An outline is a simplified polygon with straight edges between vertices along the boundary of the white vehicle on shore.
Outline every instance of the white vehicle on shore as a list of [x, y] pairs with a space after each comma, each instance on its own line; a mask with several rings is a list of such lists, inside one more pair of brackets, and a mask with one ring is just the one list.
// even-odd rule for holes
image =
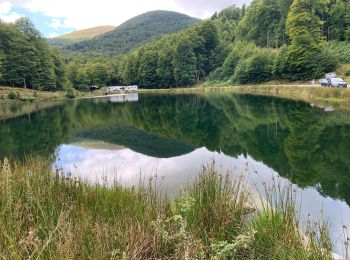
[[134, 85], [135, 86], [125, 86], [124, 89], [126, 91], [134, 91], [138, 90], [138, 86]]
[[123, 91], [124, 90], [124, 86], [109, 86], [111, 87], [107, 87], [107, 91], [110, 92], [119, 91]]
[[330, 87], [340, 87], [347, 88], [347, 81], [346, 83], [343, 79], [339, 78], [331, 78], [330, 77], [329, 82]]
[[321, 86], [336, 87], [338, 88], [339, 87], [347, 88], [347, 82], [346, 82], [342, 79], [338, 77], [337, 76], [335, 73], [327, 73], [326, 75], [325, 73], [325, 78], [319, 80]]
[[134, 85], [135, 86], [113, 86], [107, 87], [107, 91], [109, 92], [124, 91], [134, 91], [138, 90], [138, 86]]

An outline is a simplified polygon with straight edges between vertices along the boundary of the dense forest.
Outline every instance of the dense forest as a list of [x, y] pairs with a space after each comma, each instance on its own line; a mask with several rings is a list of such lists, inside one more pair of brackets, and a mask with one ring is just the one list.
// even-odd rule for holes
[[[350, 2], [345, 0], [255, 0], [248, 6], [237, 7], [232, 6], [214, 14], [211, 18], [197, 23], [182, 31], [170, 34], [165, 25], [166, 20], [178, 29], [189, 23], [188, 17], [162, 11], [163, 16], [159, 19], [159, 12], [152, 12], [132, 19], [113, 31], [91, 40], [67, 47], [69, 52], [63, 50], [64, 60], [57, 50], [48, 47], [44, 40], [27, 19], [21, 19], [14, 24], [0, 23], [0, 80], [2, 84], [52, 90], [76, 88], [83, 91], [94, 85], [102, 86], [120, 84], [136, 84], [144, 88], [183, 87], [201, 83], [234, 85], [266, 82], [273, 80], [307, 80], [319, 78], [323, 74], [334, 70], [342, 64], [350, 63]], [[150, 37], [146, 35], [151, 29], [155, 32]], [[29, 30], [23, 28], [24, 21]], [[154, 37], [159, 39], [147, 42]]]
[[[121, 84], [136, 84], [145, 88], [183, 87], [207, 81], [211, 84], [223, 83], [233, 85], [266, 82], [272, 80], [306, 80], [319, 78], [323, 74], [334, 70], [341, 64], [350, 63], [350, 16], [346, 10], [350, 10], [350, 2], [341, 0], [334, 1], [278, 0], [253, 1], [249, 7], [244, 6], [240, 8], [233, 6], [213, 15], [212, 17], [178, 33], [172, 34], [142, 46], [124, 55], [117, 56], [110, 61], [109, 70], [113, 67], [110, 81]], [[88, 63], [81, 67], [81, 73], [85, 70]], [[87, 77], [74, 77], [79, 80]], [[86, 85], [77, 82], [73, 85]]]
[[7, 24], [0, 21], [0, 83], [5, 85], [26, 87], [39, 90], [62, 90], [69, 85], [65, 76], [65, 65], [63, 59], [58, 50], [49, 47], [46, 41], [35, 28], [31, 21], [26, 18], [20, 18], [13, 24]]

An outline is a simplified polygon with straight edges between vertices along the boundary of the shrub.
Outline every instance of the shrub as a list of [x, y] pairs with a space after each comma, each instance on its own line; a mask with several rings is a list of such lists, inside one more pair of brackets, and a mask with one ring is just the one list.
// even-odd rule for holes
[[276, 58], [276, 54], [268, 51], [262, 50], [250, 57], [246, 59], [240, 61], [235, 71], [233, 79], [234, 83], [242, 84], [255, 83], [265, 82], [273, 79], [273, 66]]
[[76, 96], [76, 91], [73, 89], [69, 89], [68, 91], [67, 89], [66, 96], [66, 97], [70, 99], [74, 99]]
[[323, 48], [320, 53], [317, 54], [314, 58], [315, 67], [317, 67], [317, 70], [315, 70], [315, 74], [314, 78], [317, 78], [325, 73], [333, 71], [338, 67], [339, 61], [338, 57], [334, 55], [334, 54], [330, 49], [326, 48]]
[[283, 45], [285, 46], [282, 46], [275, 60], [273, 71], [274, 77], [280, 79], [287, 79], [288, 77], [288, 67], [287, 52], [288, 48], [287, 45]]
[[224, 81], [228, 80], [233, 77], [234, 74], [237, 66], [241, 60], [251, 56], [255, 53], [259, 51], [259, 48], [258, 48], [252, 43], [239, 42], [234, 44], [232, 50], [227, 57], [222, 67], [220, 67], [213, 72], [210, 76], [209, 79], [213, 81], [216, 80]]
[[8, 98], [14, 100], [18, 98], [19, 96], [19, 94], [15, 92], [11, 92], [8, 94]]
[[348, 42], [330, 41], [325, 45], [324, 50], [331, 53], [334, 58], [337, 59], [338, 62], [343, 63], [350, 63], [350, 43]]
[[23, 96], [18, 96], [17, 99], [19, 99], [21, 101], [27, 101], [31, 102], [36, 100], [36, 98], [35, 97]]

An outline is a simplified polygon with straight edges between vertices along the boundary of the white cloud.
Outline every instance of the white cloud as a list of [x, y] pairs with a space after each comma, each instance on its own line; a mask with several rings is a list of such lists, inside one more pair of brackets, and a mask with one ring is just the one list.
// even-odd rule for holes
[[0, 19], [5, 22], [10, 23], [15, 21], [21, 17], [23, 16], [15, 12], [11, 12], [12, 8], [12, 4], [9, 2], [2, 2], [4, 3], [0, 3]]
[[22, 17], [23, 16], [15, 12], [11, 12], [10, 14], [6, 15], [0, 15], [0, 19], [3, 21], [7, 23], [12, 23], [16, 21], [18, 19]]
[[10, 12], [12, 8], [12, 4], [9, 2], [2, 2], [4, 3], [0, 3], [0, 15], [6, 15]]
[[31, 12], [35, 13], [39, 12], [54, 19], [61, 18], [60, 22], [55, 22], [51, 23], [53, 28], [66, 27], [78, 29], [82, 29], [100, 25], [118, 25], [127, 20], [139, 14], [154, 10], [168, 10], [175, 11], [201, 18], [206, 18], [210, 16], [215, 12], [233, 4], [239, 5], [251, 2], [251, 0], [161, 0], [130, 0], [126, 1], [116, 0], [100, 0], [96, 1], [84, 0], [5, 0], [2, 7], [5, 11], [9, 9], [9, 4], [17, 7], [21, 7], [25, 8]]
[[244, 4], [248, 4], [253, 0], [189, 0], [175, 0], [175, 2], [185, 10], [187, 10], [191, 12], [193, 16], [199, 17], [204, 19], [209, 17], [217, 11], [220, 11], [225, 8], [232, 5], [241, 6]]
[[57, 33], [50, 33], [48, 36], [48, 38], [54, 38], [60, 35]]
[[153, 10], [168, 10], [183, 11], [171, 0], [166, 1], [162, 0], [150, 0], [146, 1], [134, 0], [130, 0], [126, 3], [121, 1], [109, 0], [90, 1], [82, 0], [62, 0], [58, 1], [38, 0], [30, 0], [22, 5], [22, 6], [33, 12], [40, 12], [49, 17], [62, 18], [63, 22], [61, 21], [65, 27], [71, 27], [77, 29], [82, 29], [99, 25], [118, 25], [132, 17], [145, 12]]
[[60, 19], [54, 18], [50, 21], [52, 22], [48, 25], [52, 28], [55, 29], [57, 29], [65, 27], [64, 23], [63, 25]]

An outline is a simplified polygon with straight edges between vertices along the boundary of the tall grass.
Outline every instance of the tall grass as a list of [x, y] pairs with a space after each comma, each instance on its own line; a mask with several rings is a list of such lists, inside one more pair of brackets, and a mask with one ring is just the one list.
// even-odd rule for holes
[[[92, 186], [65, 174], [59, 169], [53, 172], [48, 162], [40, 158], [28, 158], [22, 163], [10, 162], [6, 159], [0, 163], [0, 256], [5, 259], [25, 259], [29, 258], [50, 259], [272, 259], [328, 259], [331, 248], [319, 242], [321, 237], [312, 232], [303, 235], [299, 232], [293, 199], [280, 192], [275, 192], [274, 196], [281, 196], [277, 207], [272, 207], [276, 200], [267, 200], [263, 211], [252, 208], [252, 202], [246, 190], [243, 177], [231, 178], [232, 174], [220, 173], [213, 163], [203, 167], [199, 172], [195, 181], [178, 196], [171, 200], [156, 192], [153, 185], [142, 185], [127, 188], [115, 183], [112, 188], [99, 185]], [[326, 231], [321, 241], [328, 241]], [[306, 243], [304, 237], [308, 237]]]

